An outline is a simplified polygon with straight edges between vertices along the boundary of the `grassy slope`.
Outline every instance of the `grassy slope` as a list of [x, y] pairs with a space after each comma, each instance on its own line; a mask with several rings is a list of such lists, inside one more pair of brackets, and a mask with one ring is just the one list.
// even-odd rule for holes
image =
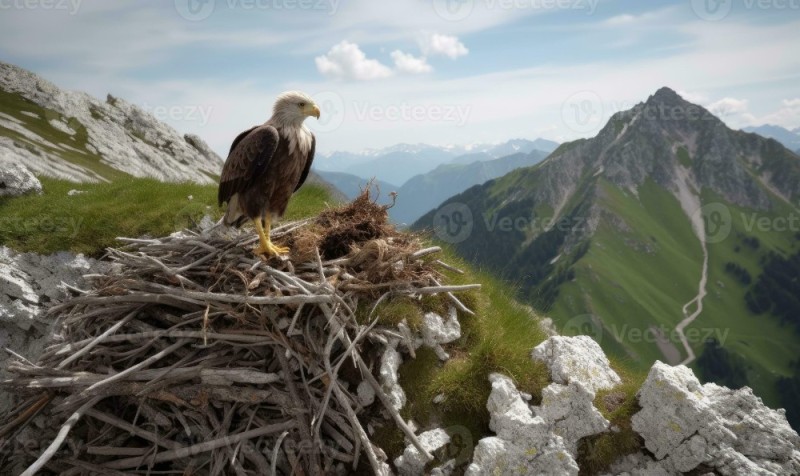
[[[550, 315], [562, 326], [581, 314], [593, 314], [601, 318], [605, 327], [601, 341], [606, 350], [619, 358], [631, 361], [636, 368], [646, 369], [656, 360], [665, 360], [654, 344], [641, 339], [637, 333], [643, 333], [651, 326], [664, 326], [671, 330], [682, 318], [681, 307], [695, 295], [702, 257], [699, 243], [692, 233], [691, 226], [675, 198], [651, 182], [639, 189], [639, 199], [603, 181], [601, 204], [618, 212], [630, 230], [624, 233], [606, 224], [601, 225], [593, 239], [589, 251], [576, 265], [576, 280], [564, 285]], [[627, 293], [628, 289], [636, 289], [636, 294]]]
[[[792, 253], [798, 249], [798, 242], [792, 239], [791, 233], [748, 226], [752, 216], [769, 218], [790, 216], [791, 211], [782, 207], [769, 214], [731, 206], [732, 231], [727, 239], [709, 245], [709, 265], [708, 294], [704, 302], [704, 311], [688, 329], [717, 328], [730, 331], [723, 343], [728, 350], [738, 354], [747, 362], [749, 384], [770, 406], [779, 407], [780, 401], [776, 392], [775, 381], [781, 376], [792, 375], [788, 364], [800, 354], [800, 339], [791, 328], [780, 326], [777, 319], [768, 315], [754, 316], [744, 305], [744, 295], [747, 290], [723, 269], [727, 262], [734, 262], [747, 268], [754, 280], [760, 272], [759, 260], [769, 249]], [[743, 244], [741, 237], [757, 237], [761, 244], [757, 251]], [[706, 193], [705, 203], [716, 202], [718, 198]], [[701, 350], [699, 345], [694, 345], [695, 351]]]
[[[461, 313], [462, 338], [446, 347], [452, 358], [444, 364], [440, 363], [432, 351], [420, 347], [416, 359], [406, 359], [400, 370], [401, 383], [407, 394], [408, 402], [402, 413], [405, 418], [414, 420], [423, 428], [436, 425], [444, 428], [463, 441], [460, 453], [447, 456], [464, 462], [471, 458], [472, 447], [482, 437], [490, 435], [486, 405], [490, 389], [488, 375], [492, 372], [501, 372], [512, 377], [522, 390], [533, 395], [535, 404], [539, 402], [541, 391], [550, 381], [545, 365], [530, 360], [531, 349], [547, 338], [537, 322], [537, 316], [514, 300], [515, 291], [486, 272], [474, 269], [447, 248], [443, 260], [464, 270], [464, 274], [445, 271], [446, 281], [455, 284], [482, 283], [482, 290], [459, 295], [463, 302], [477, 313], [473, 316]], [[52, 252], [66, 249], [100, 255], [105, 247], [113, 244], [116, 236], [162, 235], [184, 226], [204, 213], [219, 214], [215, 204], [216, 187], [187, 184], [165, 184], [149, 179], [128, 178], [108, 184], [77, 184], [43, 178], [44, 195], [0, 200], [0, 221], [31, 223], [49, 217], [52, 221], [62, 217], [78, 219], [82, 225], [74, 236], [70, 230], [49, 231], [40, 226], [16, 229], [0, 226], [0, 243], [24, 251]], [[582, 461], [600, 469], [620, 454], [638, 448], [638, 442], [627, 429], [630, 417], [636, 410], [634, 393], [643, 374], [629, 374], [615, 362], [615, 366], [627, 382], [617, 391], [625, 395], [625, 406], [611, 411], [602, 410], [624, 431], [597, 438], [582, 451]], [[295, 219], [314, 215], [326, 207], [331, 198], [323, 187], [306, 186], [291, 200], [286, 219]], [[378, 315], [389, 324], [406, 318], [416, 322], [422, 313], [403, 304], [389, 303], [378, 308]], [[373, 438], [394, 459], [405, 446], [401, 433], [385, 428], [377, 428]], [[420, 305], [422, 311], [445, 311], [448, 303], [442, 298], [427, 298]], [[67, 190], [78, 188], [88, 193], [67, 197]], [[445, 398], [444, 402], [434, 405], [433, 398], [441, 393]]]
[[[34, 142], [17, 132], [0, 125], [0, 136], [6, 136], [18, 143], [29, 147], [33, 150], [41, 149], [60, 157], [66, 161], [92, 171], [106, 179], [113, 180], [129, 176], [101, 162], [101, 157], [87, 150], [87, 131], [76, 119], [64, 117], [57, 112], [43, 108], [17, 94], [0, 90], [0, 111], [13, 117], [23, 123], [26, 129], [45, 139], [49, 144]], [[49, 120], [58, 120], [69, 125], [77, 133], [73, 136], [59, 130], [50, 125]], [[53, 145], [65, 144], [69, 147], [53, 148]], [[33, 113], [38, 117], [32, 117], [23, 112]]]
[[[216, 218], [221, 213], [216, 204], [216, 186], [189, 183], [165, 184], [153, 179], [123, 178], [110, 183], [94, 184], [79, 184], [41, 177], [45, 194], [15, 198], [0, 198], [0, 244], [22, 251], [49, 253], [65, 250], [99, 256], [106, 247], [114, 245], [117, 236], [135, 237], [147, 234], [159, 236], [193, 224], [206, 213]], [[307, 185], [302, 188], [291, 202], [285, 218], [291, 219], [316, 214], [328, 199], [328, 193], [320, 186]], [[78, 189], [87, 192], [68, 197], [68, 190]]]
[[[652, 325], [663, 325], [671, 331], [683, 317], [681, 309], [696, 293], [700, 276], [701, 250], [688, 219], [673, 196], [651, 183], [639, 188], [639, 199], [608, 184], [603, 187], [606, 195], [602, 203], [617, 211], [631, 228], [630, 232], [622, 233], [614, 229], [601, 227], [593, 239], [589, 252], [576, 264], [576, 280], [563, 285], [551, 313], [559, 328], [578, 329], [569, 320], [585, 314], [593, 314], [603, 319], [602, 344], [605, 350], [634, 368], [644, 370], [655, 360], [665, 360], [654, 343], [645, 341], [637, 335]], [[748, 364], [749, 384], [770, 406], [780, 406], [775, 390], [775, 378], [790, 374], [788, 363], [800, 353], [797, 336], [767, 316], [756, 317], [746, 309], [744, 301], [745, 288], [723, 270], [730, 260], [746, 267], [754, 278], [758, 275], [758, 260], [770, 249], [794, 250], [790, 233], [777, 233], [746, 229], [741, 217], [743, 212], [748, 217], [755, 212], [732, 207], [733, 229], [730, 237], [722, 242], [709, 244], [709, 274], [703, 312], [686, 331], [697, 356], [702, 352], [702, 344], [709, 331], [729, 350], [740, 354]], [[741, 243], [740, 236], [756, 236], [761, 242], [760, 250], [754, 251]], [[789, 216], [789, 210], [777, 210], [772, 215], [758, 214], [756, 216]], [[685, 358], [682, 345], [676, 338], [671, 340]], [[720, 201], [708, 195], [703, 197], [704, 203]], [[655, 253], [644, 252], [643, 244], [648, 245]], [[635, 295], [624, 291], [635, 288]]]

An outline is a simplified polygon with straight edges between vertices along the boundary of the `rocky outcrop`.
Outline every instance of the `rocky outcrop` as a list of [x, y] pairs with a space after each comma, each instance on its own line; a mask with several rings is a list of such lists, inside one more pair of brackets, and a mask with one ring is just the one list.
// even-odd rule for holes
[[[103, 272], [108, 269], [108, 264], [80, 255], [64, 252], [43, 256], [32, 253], [18, 253], [6, 247], [0, 247], [0, 349], [6, 348], [35, 360], [41, 351], [46, 339], [51, 336], [55, 322], [42, 320], [40, 317], [46, 307], [66, 297], [66, 286], [81, 288], [84, 284], [83, 275]], [[6, 352], [0, 352], [0, 373], [5, 372], [6, 361], [11, 355]], [[7, 395], [0, 391], [0, 412], [4, 411], [9, 402]]]
[[490, 413], [490, 428], [498, 436], [481, 439], [475, 449], [473, 459], [465, 474], [469, 476], [492, 474], [562, 474], [577, 475], [579, 470], [578, 465], [565, 446], [563, 439], [551, 431], [550, 425], [540, 416], [533, 416], [532, 410], [509, 378], [499, 374], [491, 374], [490, 379], [492, 389], [487, 406]]
[[702, 386], [689, 368], [682, 366], [672, 367], [658, 361], [651, 369], [647, 379], [638, 394], [639, 402], [642, 408], [632, 419], [633, 429], [643, 437], [647, 450], [651, 452], [661, 467], [670, 472], [689, 472], [701, 465], [712, 468], [719, 474], [800, 474], [800, 437], [788, 424], [783, 410], [770, 410], [747, 388], [733, 390], [710, 383]]
[[560, 336], [555, 336], [548, 339], [534, 349], [532, 353], [532, 359], [544, 362], [550, 371], [553, 382], [561, 384], [568, 384], [573, 381], [581, 383], [588, 391], [595, 392], [601, 389], [609, 389], [620, 383], [621, 379], [611, 367], [609, 361], [599, 345], [591, 337], [585, 336], [568, 337]]
[[26, 167], [0, 155], [0, 197], [8, 196], [14, 197], [32, 193], [42, 193], [42, 186], [40, 182]]
[[20, 111], [8, 111], [0, 116], [0, 155], [23, 164], [36, 174], [77, 181], [101, 181], [107, 179], [108, 171], [115, 169], [137, 177], [151, 177], [165, 181], [190, 181], [206, 184], [215, 183], [214, 177], [220, 173], [223, 160], [195, 135], [180, 136], [174, 129], [139, 107], [109, 95], [105, 102], [80, 92], [65, 91], [24, 69], [0, 61], [0, 91], [15, 96], [24, 105]]
[[[644, 446], [640, 452], [622, 457], [611, 466], [609, 475], [673, 475], [702, 470], [724, 475], [753, 474], [800, 474], [800, 437], [789, 425], [782, 410], [769, 409], [747, 388], [732, 390], [713, 384], [701, 385], [690, 369], [684, 366], [673, 367], [657, 361], [637, 395], [641, 410], [632, 417], [632, 428], [643, 438]], [[473, 475], [497, 474], [533, 475], [538, 474], [577, 474], [577, 450], [580, 439], [613, 430], [607, 421], [593, 405], [595, 393], [592, 389], [612, 388], [620, 380], [595, 342], [585, 336], [571, 337], [554, 336], [537, 346], [533, 355], [548, 366], [554, 383], [543, 389], [541, 406], [531, 406], [509, 378], [499, 374], [490, 375], [492, 390], [486, 406], [490, 414], [490, 428], [497, 435], [480, 440], [466, 474]]]

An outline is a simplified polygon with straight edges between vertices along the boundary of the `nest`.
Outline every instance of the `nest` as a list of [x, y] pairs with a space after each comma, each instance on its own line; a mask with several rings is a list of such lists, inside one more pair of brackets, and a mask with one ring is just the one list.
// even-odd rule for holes
[[[439, 268], [448, 266], [434, 258], [438, 248], [422, 248], [419, 241], [394, 229], [387, 220], [385, 207], [375, 205], [366, 193], [350, 204], [324, 212], [315, 219], [286, 224], [272, 231], [274, 240], [292, 247], [292, 260], [264, 260], [251, 253], [257, 238], [244, 232], [232, 237], [215, 231], [177, 233], [161, 239], [124, 239], [125, 247], [108, 250], [116, 271], [107, 276], [89, 276], [93, 286], [51, 309], [51, 316], [60, 320], [60, 333], [35, 364], [20, 356], [8, 367], [13, 376], [1, 384], [18, 395], [18, 404], [0, 429], [0, 472], [87, 474], [319, 474], [367, 471], [382, 475], [388, 471], [385, 452], [369, 441], [367, 428], [371, 423], [396, 425], [422, 454], [431, 457], [391, 403], [376, 375], [380, 352], [391, 340], [404, 339], [397, 329], [381, 325], [378, 304], [392, 295], [418, 297], [439, 293], [462, 311], [468, 311], [453, 293], [477, 286], [441, 286]], [[373, 405], [362, 406], [356, 395], [357, 384], [370, 386], [377, 398]], [[46, 441], [22, 451], [8, 451], [31, 434]], [[358, 323], [356, 309], [369, 307], [368, 322]]]

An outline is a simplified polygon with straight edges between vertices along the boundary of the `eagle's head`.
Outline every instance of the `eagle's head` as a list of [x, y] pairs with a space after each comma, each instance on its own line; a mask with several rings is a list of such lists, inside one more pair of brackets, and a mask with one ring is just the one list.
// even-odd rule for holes
[[273, 112], [273, 117], [277, 119], [283, 125], [299, 126], [308, 116], [313, 116], [319, 119], [320, 115], [320, 109], [310, 96], [300, 91], [288, 91], [279, 95], [274, 105]]

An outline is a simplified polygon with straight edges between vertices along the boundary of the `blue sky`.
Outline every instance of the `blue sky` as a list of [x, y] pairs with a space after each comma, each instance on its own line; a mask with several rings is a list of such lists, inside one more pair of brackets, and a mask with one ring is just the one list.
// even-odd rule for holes
[[402, 142], [444, 145], [541, 137], [561, 141], [593, 135], [611, 113], [635, 105], [663, 86], [670, 86], [690, 100], [709, 107], [733, 127], [769, 123], [797, 129], [800, 121], [800, 0], [689, 0], [677, 1], [565, 0], [0, 0], [0, 59], [31, 69], [62, 87], [84, 91], [101, 98], [108, 92], [138, 104], [183, 132], [199, 133], [223, 156], [236, 132], [267, 120], [274, 97], [285, 89], [301, 89], [315, 96], [322, 107], [324, 117], [307, 123], [317, 133], [319, 151], [374, 149]]

